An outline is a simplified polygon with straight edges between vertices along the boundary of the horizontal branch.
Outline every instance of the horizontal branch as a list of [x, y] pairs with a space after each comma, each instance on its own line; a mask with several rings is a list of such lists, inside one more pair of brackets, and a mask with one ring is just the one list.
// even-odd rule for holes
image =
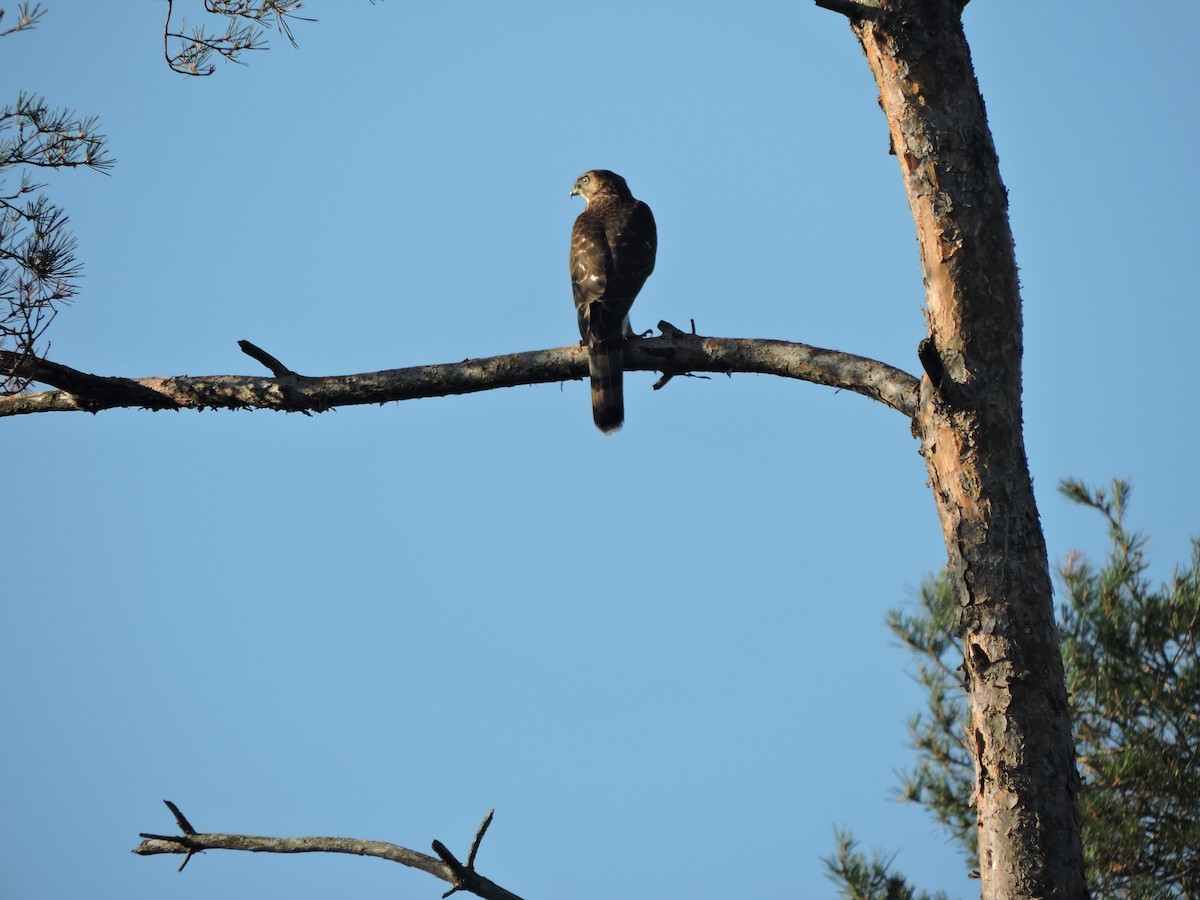
[[467, 865], [460, 863], [440, 841], [433, 841], [433, 846], [440, 859], [391, 843], [350, 838], [328, 837], [283, 838], [233, 834], [196, 832], [175, 805], [169, 801], [164, 801], [171, 810], [183, 833], [175, 835], [140, 834], [144, 840], [131, 852], [141, 856], [168, 854], [186, 855], [178, 870], [182, 871], [194, 854], [207, 850], [226, 850], [288, 854], [297, 853], [338, 853], [379, 858], [421, 870], [451, 884], [453, 888], [443, 896], [462, 890], [490, 900], [522, 900], [518, 896], [478, 874], [474, 867], [474, 859], [493, 814], [489, 812], [472, 843]]
[[185, 854], [208, 850], [229, 850], [288, 854], [295, 853], [339, 853], [380, 858], [422, 870], [448, 882], [452, 881], [449, 867], [439, 859], [398, 845], [379, 841], [332, 837], [311, 837], [283, 838], [247, 835], [214, 833], [195, 833], [181, 836], [156, 835], [148, 837], [131, 852], [143, 856], [166, 854]]
[[[233, 375], [118, 378], [88, 374], [45, 360], [21, 358], [0, 350], [0, 372], [19, 375], [59, 390], [0, 397], [0, 416], [56, 411], [99, 411], [113, 408], [176, 409], [183, 408], [270, 409], [283, 411], [318, 412], [337, 407], [470, 393], [499, 388], [582, 379], [588, 376], [587, 352], [578, 345], [447, 363], [340, 376], [310, 377], [296, 374], [250, 342], [241, 342], [244, 352], [261, 361], [273, 362], [274, 376], [239, 376]], [[628, 339], [625, 355], [625, 370], [658, 371], [669, 377], [691, 373], [757, 373], [797, 379], [855, 392], [881, 402], [911, 418], [916, 412], [918, 379], [885, 363], [850, 354], [780, 340], [717, 338], [685, 333], [663, 321], [661, 337]]]

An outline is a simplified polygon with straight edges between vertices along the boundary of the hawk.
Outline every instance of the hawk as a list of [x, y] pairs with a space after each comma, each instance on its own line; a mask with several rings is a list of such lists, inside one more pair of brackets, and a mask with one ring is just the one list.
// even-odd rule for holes
[[582, 344], [588, 349], [592, 407], [595, 424], [605, 434], [617, 430], [623, 423], [623, 343], [629, 327], [627, 317], [635, 298], [654, 268], [657, 242], [655, 221], [648, 205], [633, 197], [624, 178], [608, 170], [592, 170], [577, 177], [570, 196], [582, 195], [587, 206], [574, 222], [570, 251], [570, 273]]

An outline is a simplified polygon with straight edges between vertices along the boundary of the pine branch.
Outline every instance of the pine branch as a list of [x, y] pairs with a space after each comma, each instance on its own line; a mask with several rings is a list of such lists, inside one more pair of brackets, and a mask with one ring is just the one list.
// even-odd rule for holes
[[[5, 37], [18, 32], [32, 29], [44, 15], [45, 11], [39, 3], [31, 4], [26, 0], [18, 8], [16, 24], [9, 28], [0, 30], [0, 37]], [[2, 22], [7, 11], [0, 9], [0, 22]]]
[[[167, 0], [167, 9], [163, 29], [163, 53], [168, 66], [176, 73], [193, 76], [210, 76], [216, 69], [209, 61], [214, 54], [227, 61], [242, 64], [241, 56], [244, 52], [266, 50], [268, 45], [262, 38], [262, 25], [273, 20], [278, 31], [295, 47], [296, 41], [288, 20], [315, 21], [295, 14], [304, 5], [302, 0], [206, 0], [205, 13], [227, 18], [225, 33], [208, 32], [203, 26], [195, 26], [188, 31], [186, 21], [180, 21], [178, 32], [173, 29], [174, 0]], [[173, 43], [179, 48], [172, 52]]]
[[[272, 377], [227, 375], [121, 378], [87, 374], [50, 361], [0, 351], [0, 373], [46, 384], [59, 390], [0, 397], [0, 417], [50, 411], [98, 411], [114, 408], [176, 409], [181, 408], [268, 409], [309, 413], [345, 406], [471, 393], [492, 389], [582, 379], [589, 373], [586, 352], [578, 345], [447, 363], [348, 375], [315, 377], [299, 375], [253, 344], [242, 342], [244, 352], [273, 369]], [[852, 391], [878, 401], [911, 418], [917, 410], [918, 381], [913, 376], [884, 363], [846, 353], [778, 340], [703, 337], [660, 321], [661, 337], [628, 339], [624, 365], [627, 370], [663, 372], [662, 385], [673, 376], [699, 372], [732, 374], [736, 372], [776, 375]]]

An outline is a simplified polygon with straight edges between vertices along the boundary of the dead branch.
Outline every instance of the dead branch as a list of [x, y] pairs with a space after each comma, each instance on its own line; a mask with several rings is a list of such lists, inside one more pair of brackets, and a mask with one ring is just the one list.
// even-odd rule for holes
[[873, 3], [863, 2], [859, 0], [814, 0], [815, 6], [844, 15], [852, 21], [874, 20], [881, 15], [882, 10]]
[[[578, 345], [446, 363], [339, 376], [310, 377], [298, 375], [250, 342], [241, 342], [244, 351], [273, 370], [273, 377], [228, 375], [121, 378], [88, 374], [53, 362], [0, 351], [0, 373], [18, 375], [58, 390], [0, 397], [0, 417], [52, 411], [100, 411], [113, 408], [174, 409], [271, 409], [279, 411], [318, 412], [337, 407], [471, 393], [499, 388], [584, 379], [588, 374], [587, 355]], [[878, 361], [846, 353], [779, 340], [706, 337], [682, 331], [660, 321], [661, 337], [628, 339], [624, 367], [631, 371], [656, 371], [668, 377], [699, 372], [777, 375], [855, 392], [881, 402], [911, 418], [918, 408], [918, 380], [912, 375]]]
[[350, 838], [324, 837], [281, 838], [247, 835], [197, 832], [172, 801], [164, 801], [172, 813], [182, 833], [178, 835], [139, 834], [143, 841], [131, 851], [137, 855], [184, 854], [185, 858], [178, 871], [182, 871], [194, 854], [206, 850], [230, 850], [277, 853], [340, 853], [379, 858], [424, 871], [452, 885], [444, 897], [461, 890], [491, 900], [522, 900], [518, 896], [478, 874], [474, 866], [474, 859], [495, 811], [489, 811], [472, 842], [467, 864], [463, 866], [440, 841], [433, 840], [433, 849], [443, 858], [439, 859], [395, 844]]

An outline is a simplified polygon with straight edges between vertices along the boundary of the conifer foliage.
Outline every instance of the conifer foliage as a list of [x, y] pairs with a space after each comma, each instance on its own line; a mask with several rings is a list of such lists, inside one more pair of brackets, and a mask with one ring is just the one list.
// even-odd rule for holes
[[[1127, 527], [1125, 519], [1132, 488], [1119, 479], [1106, 488], [1091, 489], [1075, 479], [1060, 484], [1063, 495], [1100, 513], [1106, 519], [1110, 544], [1107, 559], [1098, 564], [1072, 552], [1058, 569], [1062, 597], [1059, 625], [1082, 787], [1080, 803], [1088, 881], [1093, 898], [1183, 898], [1200, 896], [1200, 655], [1195, 634], [1200, 623], [1200, 539], [1193, 539], [1191, 559], [1160, 586], [1147, 577], [1146, 536]], [[924, 581], [917, 612], [891, 611], [888, 626], [917, 659], [916, 677], [927, 690], [927, 707], [909, 723], [919, 762], [902, 780], [900, 795], [925, 807], [942, 825], [972, 867], [977, 853], [975, 813], [970, 803], [975, 775], [972, 756], [963, 739], [967, 712], [960, 671], [961, 648], [954, 635], [955, 596], [946, 573]], [[893, 857], [862, 852], [849, 832], [838, 832], [836, 853], [824, 861], [842, 897], [875, 900], [940, 897], [919, 891], [892, 867]]]

